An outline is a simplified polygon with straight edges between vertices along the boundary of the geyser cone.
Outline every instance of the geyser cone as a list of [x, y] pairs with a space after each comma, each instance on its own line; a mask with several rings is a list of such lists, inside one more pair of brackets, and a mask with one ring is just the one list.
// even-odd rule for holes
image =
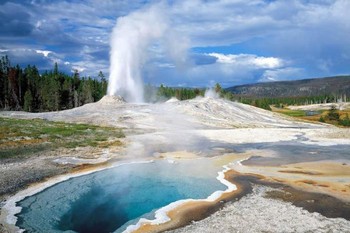
[[119, 96], [109, 96], [107, 95], [102, 98], [102, 99], [97, 102], [104, 105], [118, 104], [122, 104], [126, 103], [126, 102], [123, 97]]

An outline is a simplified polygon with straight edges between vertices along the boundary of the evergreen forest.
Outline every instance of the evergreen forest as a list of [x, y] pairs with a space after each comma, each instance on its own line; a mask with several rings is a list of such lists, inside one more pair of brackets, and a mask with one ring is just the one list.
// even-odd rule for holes
[[18, 65], [12, 66], [9, 57], [5, 56], [0, 59], [0, 109], [5, 110], [22, 110], [32, 112], [55, 111], [68, 109], [80, 106], [89, 103], [97, 101], [103, 97], [106, 93], [107, 87], [107, 82], [101, 70], [96, 78], [86, 77], [80, 77], [79, 72], [75, 71], [72, 75], [68, 75], [60, 71], [56, 62], [52, 71], [46, 71], [40, 74], [38, 68], [34, 65], [29, 65], [23, 69]]
[[[12, 66], [9, 57], [5, 56], [0, 59], [0, 110], [8, 110], [36, 112], [55, 111], [69, 109], [81, 106], [85, 104], [98, 101], [106, 94], [108, 84], [104, 74], [100, 71], [96, 77], [80, 77], [79, 71], [75, 71], [70, 75], [63, 73], [59, 69], [56, 62], [52, 70], [41, 73], [35, 65], [29, 65], [23, 69], [18, 65]], [[224, 89], [217, 83], [213, 90], [221, 97], [226, 99], [251, 105], [271, 111], [270, 105], [280, 108], [290, 105], [302, 105], [318, 103], [333, 103], [339, 101], [339, 96], [331, 93], [319, 95], [309, 96], [273, 97], [260, 97], [235, 94], [229, 89]], [[205, 95], [206, 88], [188, 88], [168, 87], [162, 84], [158, 88], [147, 84], [145, 87], [145, 99], [149, 102], [156, 102], [169, 99], [175, 97], [180, 100], [185, 100]]]

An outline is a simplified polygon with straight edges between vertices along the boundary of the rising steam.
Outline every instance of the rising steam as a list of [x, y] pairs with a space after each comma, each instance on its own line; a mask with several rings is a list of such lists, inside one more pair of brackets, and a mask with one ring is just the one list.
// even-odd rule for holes
[[143, 83], [141, 75], [142, 66], [144, 65], [147, 60], [147, 51], [149, 46], [156, 41], [164, 37], [168, 28], [168, 21], [164, 13], [164, 5], [156, 5], [145, 9], [134, 12], [124, 17], [119, 18], [113, 30], [111, 38], [110, 67], [110, 73], [108, 89], [108, 95], [120, 95], [129, 102], [143, 102]]

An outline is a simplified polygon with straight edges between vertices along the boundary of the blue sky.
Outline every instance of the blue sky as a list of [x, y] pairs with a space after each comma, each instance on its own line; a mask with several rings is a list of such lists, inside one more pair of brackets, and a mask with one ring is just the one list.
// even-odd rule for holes
[[[247, 83], [297, 79], [345, 74], [350, 74], [350, 0], [344, 0], [216, 0], [195, 0], [185, 1], [169, 0], [161, 2], [167, 6], [163, 8], [169, 20], [169, 27], [185, 40], [179, 40], [178, 46], [183, 48], [185, 43], [186, 52], [184, 64], [179, 65], [169, 58], [167, 54], [153, 46], [148, 47], [148, 59], [142, 67], [143, 82], [157, 84], [162, 83], [173, 86], [209, 86], [216, 82], [221, 83], [224, 87]], [[41, 70], [52, 69], [54, 62], [58, 63], [60, 69], [68, 73], [75, 69], [79, 70], [82, 75], [96, 76], [101, 69], [108, 77], [109, 67], [110, 35], [118, 18], [125, 17], [132, 12], [140, 10], [161, 1], [131, 0], [88, 0], [84, 1], [36, 0], [0, 1], [0, 55], [8, 55], [13, 63], [23, 66], [34, 64]], [[173, 46], [175, 53], [178, 47]]]

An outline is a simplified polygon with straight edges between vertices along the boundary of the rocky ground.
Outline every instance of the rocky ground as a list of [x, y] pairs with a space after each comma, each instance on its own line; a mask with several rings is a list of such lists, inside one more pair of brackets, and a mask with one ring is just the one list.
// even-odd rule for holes
[[[4, 199], [8, 198], [5, 194], [11, 194], [31, 183], [40, 181], [49, 177], [64, 173], [76, 171], [85, 164], [97, 164], [120, 160], [129, 160], [147, 157], [161, 158], [166, 154], [172, 153], [172, 159], [177, 159], [183, 157], [174, 155], [188, 153], [195, 156], [213, 156], [235, 152], [231, 145], [258, 143], [297, 142], [308, 144], [324, 146], [341, 144], [350, 145], [350, 129], [344, 129], [324, 124], [318, 124], [302, 121], [298, 121], [290, 117], [242, 104], [214, 98], [201, 98], [184, 101], [171, 100], [165, 103], [153, 104], [133, 104], [125, 103], [121, 98], [106, 96], [100, 102], [85, 105], [78, 108], [58, 112], [40, 113], [10, 112], [0, 112], [0, 117], [31, 119], [38, 118], [53, 121], [94, 124], [100, 126], [109, 126], [121, 128], [127, 137], [123, 140], [124, 148], [112, 147], [105, 149], [98, 149], [91, 147], [85, 147], [73, 149], [59, 149], [47, 152], [39, 152], [34, 156], [24, 159], [0, 160], [1, 190]], [[284, 229], [288, 232], [293, 230], [298, 231], [297, 219], [301, 218], [318, 224], [322, 220], [327, 227], [331, 224], [338, 224], [339, 229], [347, 229], [349, 222], [330, 220], [324, 219], [318, 215], [310, 214], [290, 205], [284, 205], [286, 212], [280, 213], [278, 207], [281, 202], [264, 198], [259, 189], [255, 193], [240, 202], [235, 203], [210, 217], [204, 225], [195, 224], [187, 229], [196, 232], [201, 232], [209, 223], [214, 227], [206, 229], [216, 230], [215, 226], [220, 228], [227, 227], [225, 232], [236, 232], [240, 231], [227, 231], [227, 229], [239, 229], [244, 232], [244, 226], [238, 222], [245, 220], [246, 226], [255, 222], [258, 212], [246, 207], [252, 204], [262, 203], [256, 207], [271, 212], [270, 217], [276, 218], [272, 225], [261, 229], [271, 230], [282, 229], [277, 227], [279, 220], [286, 224]], [[251, 215], [245, 216], [225, 213], [238, 210], [243, 211], [253, 211]], [[251, 232], [258, 231], [258, 227], [264, 225], [269, 218], [265, 217], [261, 219], [261, 225], [252, 225]], [[257, 173], [267, 174], [266, 170], [260, 167], [253, 171]], [[293, 217], [288, 217], [289, 210], [295, 216], [300, 216], [294, 221], [289, 220]], [[273, 178], [278, 181], [279, 173], [276, 168]], [[224, 225], [220, 226], [220, 221], [231, 222], [231, 226]], [[348, 174], [343, 180], [350, 183]], [[265, 151], [260, 151], [258, 156], [264, 156]], [[306, 230], [313, 231], [312, 224]], [[309, 188], [317, 191], [316, 185]], [[313, 175], [312, 179], [319, 178]], [[257, 154], [252, 152], [250, 156]]]
[[350, 103], [348, 102], [342, 102], [338, 103], [332, 103], [318, 104], [314, 104], [298, 106], [289, 106], [288, 108], [292, 110], [299, 110], [314, 111], [325, 110], [329, 110], [333, 105], [336, 106], [337, 109], [342, 110], [346, 109], [350, 109]]
[[194, 223], [185, 227], [169, 232], [176, 233], [183, 233], [188, 232], [197, 233], [206, 233], [217, 232], [228, 233], [249, 232], [253, 233], [266, 232], [284, 232], [288, 233], [297, 232], [318, 232], [322, 233], [335, 232], [350, 232], [350, 223], [344, 219], [338, 218], [327, 218], [315, 212], [311, 213], [301, 208], [282, 201], [265, 197], [267, 191], [274, 190], [263, 186], [255, 186], [252, 193], [235, 202], [227, 204], [222, 209], [205, 219]]

